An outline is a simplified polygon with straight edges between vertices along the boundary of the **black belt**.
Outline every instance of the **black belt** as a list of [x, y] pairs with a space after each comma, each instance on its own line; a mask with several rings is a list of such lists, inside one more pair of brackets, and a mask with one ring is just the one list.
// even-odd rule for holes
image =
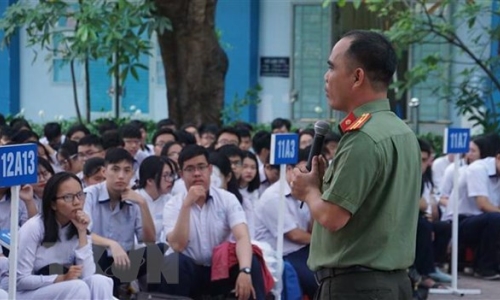
[[400, 272], [405, 270], [381, 270], [359, 266], [351, 266], [353, 267], [341, 268], [324, 268], [316, 271], [315, 276], [318, 283], [320, 283], [324, 280], [330, 278], [336, 277], [342, 275], [354, 273], [378, 272], [391, 273]]

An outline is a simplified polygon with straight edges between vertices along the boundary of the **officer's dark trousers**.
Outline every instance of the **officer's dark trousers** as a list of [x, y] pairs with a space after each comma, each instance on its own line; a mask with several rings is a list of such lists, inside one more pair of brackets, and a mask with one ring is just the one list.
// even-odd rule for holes
[[378, 272], [380, 271], [343, 274], [325, 279], [321, 283], [317, 294], [314, 300], [370, 300], [374, 299], [387, 300], [412, 300], [412, 292], [411, 283], [407, 273], [405, 270], [395, 272]]
[[425, 276], [435, 272], [433, 244], [432, 241], [432, 235], [433, 229], [432, 225], [425, 217], [419, 216], [417, 226], [416, 248], [414, 265], [419, 274]]
[[477, 216], [461, 217], [459, 227], [459, 242], [472, 247], [476, 248], [476, 252], [474, 266], [475, 271], [481, 273], [495, 271], [493, 272], [498, 272], [498, 262], [497, 257], [498, 243], [500, 236], [500, 213], [492, 212], [488, 213], [483, 213]]
[[309, 256], [309, 245], [308, 245], [298, 250], [283, 257], [287, 261], [292, 265], [296, 272], [300, 283], [300, 286], [304, 294], [308, 295], [311, 300], [314, 296], [318, 288], [318, 285], [314, 276], [314, 273], [308, 268], [307, 264], [307, 260]]
[[125, 270], [119, 269], [113, 264], [114, 262], [113, 257], [108, 256], [105, 248], [97, 246], [93, 246], [94, 255], [94, 259], [97, 264], [96, 269], [96, 273], [104, 275], [112, 278], [114, 283], [113, 290], [113, 295], [118, 298], [120, 286], [123, 283], [129, 283], [149, 273], [148, 276], [148, 283], [160, 283], [160, 271], [163, 260], [164, 244], [153, 245], [155, 244], [135, 250], [129, 251], [128, 254], [130, 262], [130, 268]]
[[[165, 261], [162, 272], [167, 275], [166, 278], [162, 276], [162, 282], [157, 292], [173, 295], [195, 298], [208, 294], [212, 296], [225, 295], [229, 294], [235, 287], [235, 283], [239, 273], [239, 266], [237, 265], [230, 269], [228, 280], [211, 281], [211, 267], [196, 264], [194, 260], [187, 256], [181, 253], [174, 253], [165, 257]], [[252, 283], [256, 294], [256, 299], [261, 300], [265, 299], [264, 280], [262, 275], [262, 271], [260, 263], [255, 254], [252, 259], [251, 274]]]

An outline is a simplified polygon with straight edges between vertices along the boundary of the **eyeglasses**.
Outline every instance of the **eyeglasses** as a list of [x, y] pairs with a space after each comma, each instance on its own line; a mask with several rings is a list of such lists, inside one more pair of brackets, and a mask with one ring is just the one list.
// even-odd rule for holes
[[78, 156], [78, 154], [74, 154], [68, 157], [70, 158], [67, 159], [60, 160], [59, 159], [58, 164], [62, 166], [64, 165], [67, 165], [69, 160], [73, 160], [74, 159]]
[[233, 145], [238, 146], [239, 144], [240, 143], [236, 140], [232, 140], [222, 139], [220, 140], [218, 140], [217, 143], [222, 146], [225, 145]]
[[183, 172], [188, 174], [192, 174], [196, 172], [197, 171], [201, 173], [208, 169], [209, 165], [207, 164], [200, 164], [202, 165], [193, 166], [189, 166], [183, 169]]
[[142, 142], [138, 139], [123, 139], [123, 141], [125, 144], [134, 145], [140, 145], [141, 143]]
[[91, 151], [83, 153], [81, 152], [77, 153], [78, 158], [82, 159], [87, 158], [89, 158], [103, 151], [104, 150], [100, 150], [98, 151]]
[[75, 198], [81, 201], [85, 200], [86, 194], [85, 192], [81, 191], [75, 194], [68, 194], [61, 196], [55, 198], [56, 200], [61, 199], [65, 202], [67, 203], [74, 202], [74, 200]]
[[234, 167], [242, 167], [242, 162], [240, 161], [231, 161], [231, 166]]
[[43, 170], [43, 171], [38, 172], [37, 176], [39, 179], [44, 178], [42, 179], [47, 179], [51, 175], [47, 170]]
[[168, 182], [172, 182], [176, 180], [177, 179], [177, 175], [174, 173], [170, 174], [164, 174], [161, 176], [164, 180]]

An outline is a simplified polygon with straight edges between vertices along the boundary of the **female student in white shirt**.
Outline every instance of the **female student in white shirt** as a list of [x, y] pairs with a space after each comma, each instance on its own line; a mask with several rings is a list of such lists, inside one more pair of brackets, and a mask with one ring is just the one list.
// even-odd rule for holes
[[254, 238], [254, 219], [254, 208], [259, 198], [260, 176], [258, 170], [258, 162], [256, 156], [252, 152], [248, 151], [243, 151], [243, 164], [241, 177], [239, 179], [239, 190], [243, 198], [243, 204], [249, 224], [249, 229], [251, 224], [251, 237]]
[[17, 299], [113, 299], [112, 295], [113, 283], [111, 279], [101, 275], [96, 275], [90, 236], [87, 228], [91, 219], [83, 211], [85, 197], [80, 180], [74, 174], [63, 172], [51, 177], [46, 184], [42, 199], [42, 213], [28, 220], [19, 230], [19, 249], [17, 279]]
[[156, 233], [156, 244], [165, 243], [166, 237], [162, 235], [163, 223], [163, 213], [164, 207], [170, 195], [174, 182], [177, 178], [173, 161], [165, 157], [157, 156], [150, 156], [145, 159], [142, 162], [139, 169], [139, 179], [135, 188], [137, 188], [137, 192], [146, 200], [154, 222]]

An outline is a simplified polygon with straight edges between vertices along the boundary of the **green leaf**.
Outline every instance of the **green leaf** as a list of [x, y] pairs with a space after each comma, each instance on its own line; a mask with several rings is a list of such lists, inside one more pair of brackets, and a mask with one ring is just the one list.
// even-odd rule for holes
[[134, 79], [138, 81], [139, 80], [139, 76], [135, 67], [133, 66], [130, 67], [130, 72]]
[[355, 9], [359, 9], [362, 3], [362, 0], [353, 0], [352, 3], [353, 1], [353, 5]]

